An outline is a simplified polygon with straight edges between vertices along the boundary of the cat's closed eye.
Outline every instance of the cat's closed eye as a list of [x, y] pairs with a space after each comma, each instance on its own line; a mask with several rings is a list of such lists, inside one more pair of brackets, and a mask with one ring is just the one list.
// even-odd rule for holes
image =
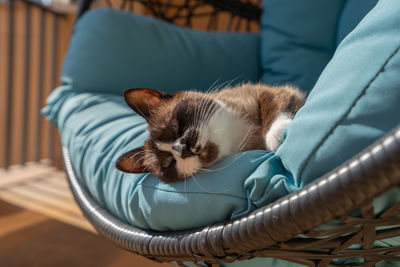
[[178, 126], [179, 128], [177, 120], [174, 118], [172, 119], [171, 119], [170, 123], [170, 127], [173, 131], [174, 133], [178, 133]]

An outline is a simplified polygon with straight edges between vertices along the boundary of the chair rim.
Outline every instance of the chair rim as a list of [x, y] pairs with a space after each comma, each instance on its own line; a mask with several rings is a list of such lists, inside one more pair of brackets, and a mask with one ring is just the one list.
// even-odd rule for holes
[[400, 125], [387, 134], [344, 163], [303, 188], [276, 201], [255, 210], [247, 215], [208, 226], [187, 230], [180, 231], [160, 232], [140, 229], [122, 222], [96, 203], [77, 177], [70, 160], [68, 149], [63, 147], [63, 157], [69, 184], [74, 197], [84, 214], [98, 232], [122, 248], [157, 261], [174, 261], [178, 262], [189, 261], [201, 261], [209, 263], [228, 262], [250, 258], [253, 252], [270, 247], [279, 242], [286, 241], [315, 227], [346, 214], [370, 200], [384, 193], [400, 183]]

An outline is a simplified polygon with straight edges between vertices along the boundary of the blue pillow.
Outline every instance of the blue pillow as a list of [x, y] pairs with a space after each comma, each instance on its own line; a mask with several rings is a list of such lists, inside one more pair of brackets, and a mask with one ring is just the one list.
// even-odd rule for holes
[[120, 94], [128, 88], [137, 87], [152, 88], [171, 93], [178, 90], [185, 90], [195, 88], [201, 90], [207, 90], [215, 82], [232, 81], [236, 82], [247, 81], [257, 82], [260, 76], [259, 57], [259, 35], [247, 33], [228, 33], [202, 32], [181, 27], [150, 17], [136, 15], [129, 12], [107, 8], [101, 8], [84, 14], [78, 21], [71, 39], [68, 52], [65, 57], [61, 79], [63, 84], [71, 86], [76, 91], [94, 91]]
[[370, 9], [376, 4], [377, 0], [338, 0], [332, 1], [310, 0], [293, 1], [287, 0], [263, 0], [264, 8], [262, 16], [261, 49], [262, 81], [268, 84], [284, 84], [288, 83], [296, 85], [304, 91], [308, 92], [312, 89], [322, 71], [331, 58], [337, 46], [346, 35], [351, 32]]
[[338, 46], [345, 36], [353, 30], [366, 14], [377, 4], [378, 0], [346, 0], [343, 5], [338, 22], [336, 32], [336, 46]]
[[335, 49], [335, 45], [337, 21], [343, 4], [342, 0], [329, 1], [313, 0], [292, 1], [290, 0], [263, 0], [264, 9], [263, 11], [261, 24], [261, 49], [262, 81], [267, 84], [284, 84], [288, 83], [293, 84], [305, 91], [310, 91], [314, 85], [321, 72], [330, 59]]

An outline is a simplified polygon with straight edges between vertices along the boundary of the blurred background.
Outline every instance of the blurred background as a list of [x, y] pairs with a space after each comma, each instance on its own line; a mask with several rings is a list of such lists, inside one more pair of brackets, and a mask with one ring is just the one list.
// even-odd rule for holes
[[74, 12], [77, 6], [73, 1], [65, 0], [19, 1], [12, 0], [8, 1], [0, 0], [0, 119], [0, 169], [7, 169], [14, 165], [43, 161], [50, 164], [60, 165], [59, 147], [54, 128], [39, 114], [39, 110], [44, 106], [45, 99], [52, 89], [58, 85], [58, 79], [63, 55], [67, 49], [68, 41], [74, 19]]

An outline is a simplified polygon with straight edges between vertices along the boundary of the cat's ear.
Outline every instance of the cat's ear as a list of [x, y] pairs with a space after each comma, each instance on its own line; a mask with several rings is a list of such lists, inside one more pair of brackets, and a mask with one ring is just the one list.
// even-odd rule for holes
[[119, 170], [130, 173], [140, 173], [151, 172], [151, 171], [147, 165], [145, 165], [144, 160], [144, 147], [139, 147], [120, 156], [116, 163], [116, 166]]
[[130, 107], [136, 112], [141, 115], [147, 120], [149, 120], [151, 113], [151, 109], [159, 105], [163, 101], [172, 97], [173, 96], [153, 89], [147, 88], [134, 88], [132, 89], [127, 89], [124, 93], [125, 100]]

